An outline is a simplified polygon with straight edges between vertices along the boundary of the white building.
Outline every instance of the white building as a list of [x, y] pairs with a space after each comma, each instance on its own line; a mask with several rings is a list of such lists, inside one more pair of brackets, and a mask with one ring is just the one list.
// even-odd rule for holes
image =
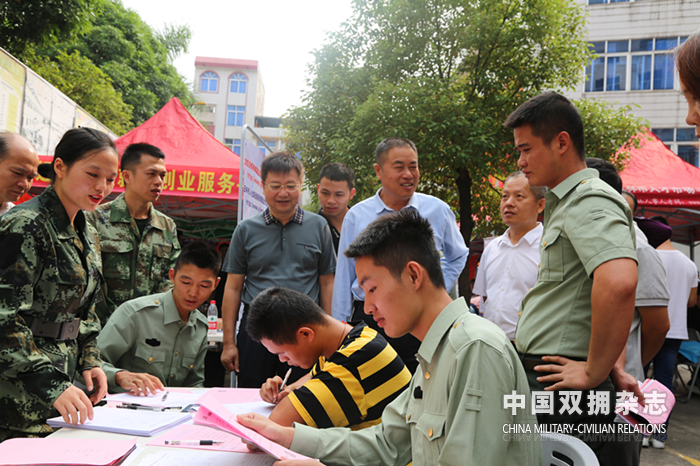
[[597, 98], [620, 104], [635, 104], [639, 106], [632, 113], [648, 120], [654, 133], [682, 158], [698, 167], [698, 156], [694, 129], [685, 123], [687, 104], [679, 89], [678, 77], [674, 67], [673, 50], [700, 27], [700, 0], [647, 0], [641, 1], [589, 0], [578, 0], [587, 2], [585, 7], [589, 15], [587, 33], [587, 38], [598, 55], [584, 71], [585, 79], [574, 93], [568, 95], [573, 98]]
[[[201, 110], [196, 116], [215, 137], [236, 153], [240, 154], [242, 128], [244, 124], [254, 127], [254, 131], [262, 138], [271, 150], [279, 150], [284, 149], [283, 132], [280, 127], [281, 118], [264, 117], [265, 92], [258, 61], [207, 57], [196, 57], [195, 64], [194, 90], [201, 100]], [[262, 143], [256, 140], [257, 145], [265, 152], [269, 153]], [[254, 140], [250, 133], [247, 138]]]

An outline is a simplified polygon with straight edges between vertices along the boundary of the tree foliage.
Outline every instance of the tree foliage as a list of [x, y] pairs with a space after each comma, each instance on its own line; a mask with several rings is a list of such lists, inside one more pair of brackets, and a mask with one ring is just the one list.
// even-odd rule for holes
[[33, 44], [42, 46], [73, 38], [78, 34], [89, 30], [91, 15], [90, 8], [94, 2], [90, 0], [33, 0], [29, 1], [7, 0], [0, 3], [0, 47], [18, 55], [24, 51], [26, 47]]
[[[419, 190], [436, 195], [452, 205], [459, 217], [464, 238], [468, 243], [474, 227], [481, 233], [499, 228], [498, 195], [489, 179], [501, 179], [517, 168], [511, 132], [501, 124], [517, 106], [546, 89], [573, 89], [591, 55], [584, 37], [584, 13], [581, 6], [570, 0], [355, 0], [352, 17], [315, 54], [315, 61], [310, 67], [309, 89], [301, 106], [291, 109], [285, 117], [290, 150], [302, 151], [309, 182], [314, 183], [322, 165], [332, 161], [345, 162], [357, 171], [358, 200], [369, 196], [378, 188], [372, 168], [374, 147], [387, 136], [410, 137], [418, 147], [422, 177]], [[636, 133], [636, 123], [629, 120], [624, 109], [619, 111], [586, 100], [582, 110], [589, 125], [588, 134], [602, 153]]]
[[76, 51], [69, 55], [64, 52], [59, 53], [54, 62], [43, 56], [39, 56], [32, 50], [26, 50], [24, 56], [27, 65], [62, 92], [77, 102], [94, 117], [117, 134], [124, 134], [131, 126], [132, 107], [124, 103], [119, 93], [115, 90], [109, 77], [88, 59]]
[[187, 106], [193, 102], [193, 96], [184, 78], [180, 76], [172, 63], [172, 59], [186, 49], [191, 33], [186, 26], [177, 27], [169, 26], [161, 33], [156, 32], [142, 20], [136, 12], [127, 9], [117, 0], [100, 0], [94, 11], [95, 16], [90, 31], [72, 43], [66, 43], [48, 50], [49, 56], [56, 57], [62, 51], [70, 53], [76, 50], [89, 59], [111, 78], [115, 89], [120, 93], [125, 103], [133, 107], [131, 122], [133, 126], [138, 126], [155, 113], [173, 97], [177, 97]]
[[[147, 120], [173, 97], [177, 97], [187, 106], [195, 100], [186, 79], [179, 75], [172, 62], [181, 52], [186, 52], [193, 32], [186, 26], [166, 25], [162, 31], [156, 31], [146, 24], [137, 13], [124, 7], [119, 0], [62, 0], [16, 1], [3, 2], [2, 10], [13, 14], [0, 20], [0, 44], [24, 62], [38, 64], [37, 57], [43, 70], [50, 71], [51, 77], [44, 77], [117, 133], [129, 130]], [[91, 94], [92, 79], [97, 76], [86, 60], [98, 68], [105, 76], [99, 76], [100, 87]], [[113, 87], [107, 101], [115, 107], [98, 109], [100, 96], [107, 98], [105, 86]], [[11, 38], [3, 33], [16, 31], [17, 35]], [[127, 123], [122, 122], [124, 114], [130, 115]], [[83, 69], [86, 73], [77, 73], [77, 69]], [[50, 80], [58, 79], [62, 86]]]

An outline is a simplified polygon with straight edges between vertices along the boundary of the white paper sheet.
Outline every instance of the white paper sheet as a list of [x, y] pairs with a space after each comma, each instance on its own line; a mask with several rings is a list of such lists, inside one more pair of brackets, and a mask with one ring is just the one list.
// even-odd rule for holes
[[202, 395], [201, 391], [193, 393], [188, 391], [184, 392], [176, 391], [169, 391], [166, 400], [162, 402], [162, 398], [165, 392], [159, 392], [155, 395], [151, 394], [144, 396], [136, 396], [129, 393], [123, 393], [107, 397], [106, 400], [110, 402], [135, 403], [147, 406], [168, 407], [179, 407], [183, 408], [188, 405], [196, 402]]
[[251, 412], [263, 415], [263, 416], [268, 417], [272, 412], [275, 406], [275, 405], [262, 401], [257, 402], [242, 403], [228, 404], [224, 404], [225, 408], [230, 412], [236, 415], [241, 414], [251, 413]]
[[130, 455], [128, 465], [126, 462], [121, 466], [190, 466], [194, 465], [201, 466], [271, 466], [275, 460], [269, 455], [262, 453], [230, 453], [195, 450], [171, 449], [169, 450], [162, 450], [155, 452], [135, 452]]
[[46, 422], [53, 427], [68, 427], [141, 436], [153, 436], [188, 421], [192, 418], [191, 414], [175, 412], [156, 412], [152, 411], [119, 409], [104, 407], [94, 408], [94, 419], [75, 426], [66, 424], [62, 417], [51, 418]]

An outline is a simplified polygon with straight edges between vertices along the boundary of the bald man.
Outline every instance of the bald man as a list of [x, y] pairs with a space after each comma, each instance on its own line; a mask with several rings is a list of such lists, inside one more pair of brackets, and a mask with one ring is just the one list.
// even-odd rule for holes
[[29, 141], [20, 135], [7, 132], [0, 132], [0, 216], [11, 209], [16, 201], [31, 188], [33, 180], [37, 176], [37, 172], [40, 161], [35, 149]]

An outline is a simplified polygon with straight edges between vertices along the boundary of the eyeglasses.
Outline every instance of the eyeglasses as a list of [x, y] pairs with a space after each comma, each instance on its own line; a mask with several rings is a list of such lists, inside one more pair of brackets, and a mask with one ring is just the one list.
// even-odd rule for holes
[[296, 183], [288, 183], [283, 185], [278, 183], [272, 183], [266, 185], [270, 191], [274, 192], [278, 192], [283, 189], [289, 192], [294, 191], [298, 189], [300, 185]]

